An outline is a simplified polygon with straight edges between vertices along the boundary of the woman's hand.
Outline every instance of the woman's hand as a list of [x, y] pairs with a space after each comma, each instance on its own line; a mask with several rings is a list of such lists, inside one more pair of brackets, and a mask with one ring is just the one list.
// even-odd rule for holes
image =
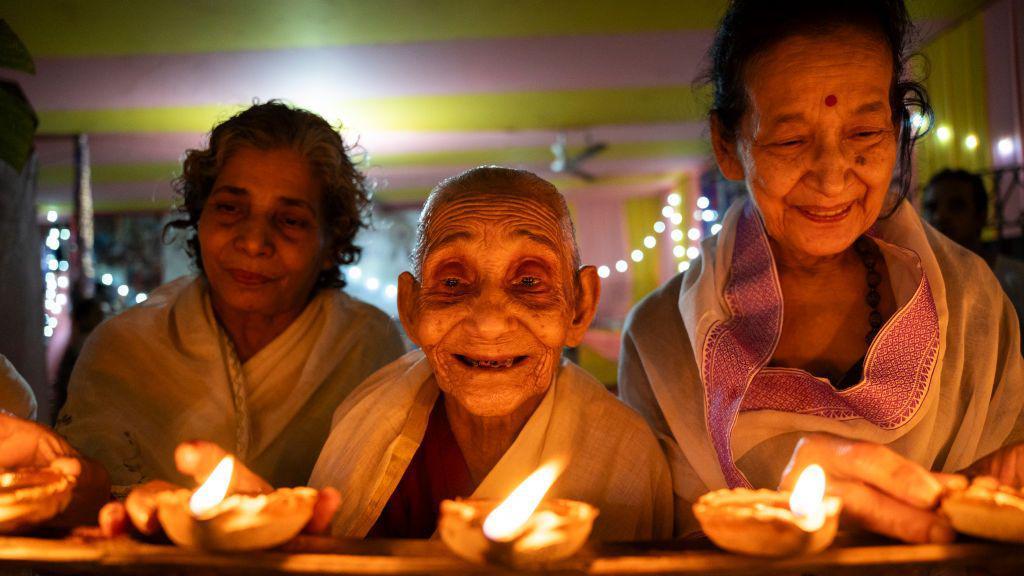
[[110, 499], [109, 475], [101, 465], [79, 455], [64, 439], [51, 429], [38, 423], [20, 418], [4, 411], [0, 411], [0, 468], [34, 467], [55, 469], [74, 479], [75, 483], [72, 494], [72, 500], [65, 511], [49, 522], [53, 525], [68, 526], [92, 523], [99, 508]]
[[[148, 536], [157, 533], [160, 527], [156, 517], [157, 499], [162, 492], [181, 488], [163, 481], [151, 481], [134, 488], [124, 503], [112, 502], [100, 512], [100, 525], [103, 533], [108, 536], [115, 536], [125, 532], [129, 520], [139, 532]], [[199, 485], [206, 479], [216, 466], [228, 453], [214, 443], [203, 441], [193, 441], [180, 444], [175, 450], [175, 463], [180, 473], [193, 477]], [[329, 529], [331, 520], [340, 503], [340, 496], [334, 488], [328, 488], [319, 491], [312, 518], [303, 531], [311, 533], [322, 533]], [[247, 494], [266, 494], [273, 491], [273, 487], [263, 479], [236, 460], [233, 473], [232, 492]]]
[[815, 434], [800, 439], [784, 473], [780, 488], [791, 489], [802, 471], [810, 464], [819, 464], [827, 473], [827, 492], [843, 498], [843, 514], [852, 518], [868, 530], [911, 543], [943, 543], [952, 541], [955, 535], [947, 521], [937, 514], [936, 508], [944, 486], [937, 476], [886, 447], [874, 443], [853, 441], [826, 434]]
[[982, 458], [973, 464], [964, 472], [970, 476], [990, 476], [996, 478], [1000, 483], [1017, 488], [1024, 488], [1024, 444], [1016, 444], [1005, 446]]

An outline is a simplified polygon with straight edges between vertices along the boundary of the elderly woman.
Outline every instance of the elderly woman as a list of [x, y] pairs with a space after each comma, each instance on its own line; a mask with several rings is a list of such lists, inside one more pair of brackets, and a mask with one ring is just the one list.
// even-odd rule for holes
[[845, 497], [845, 512], [871, 530], [914, 542], [950, 540], [954, 533], [934, 509], [943, 485], [934, 471], [957, 472], [972, 465], [1020, 482], [1010, 445], [1024, 437], [1024, 382], [1016, 314], [984, 262], [923, 223], [906, 200], [914, 133], [909, 106], [930, 114], [921, 88], [905, 80], [905, 49], [911, 28], [902, 0], [834, 2], [733, 0], [711, 50], [711, 136], [718, 165], [726, 178], [745, 181], [750, 196], [728, 209], [720, 234], [705, 241], [699, 261], [650, 295], [631, 312], [624, 334], [620, 380], [621, 397], [646, 417], [667, 444], [679, 521], [693, 529], [689, 505], [705, 491], [727, 487], [789, 485], [807, 463], [816, 462], [827, 468], [830, 490]]
[[340, 135], [319, 116], [275, 102], [252, 106], [214, 128], [207, 149], [188, 151], [179, 185], [182, 218], [170, 225], [190, 231], [189, 248], [200, 274], [171, 282], [154, 291], [147, 301], [102, 324], [88, 339], [71, 379], [67, 401], [56, 428], [76, 449], [106, 466], [115, 487], [138, 484], [148, 480], [184, 481], [174, 464], [174, 448], [182, 441], [203, 437], [238, 455], [272, 485], [304, 484], [330, 428], [331, 414], [357, 384], [404, 352], [397, 328], [384, 313], [343, 293], [339, 265], [354, 262], [360, 251], [353, 243], [369, 201], [363, 178], [353, 165]]
[[436, 530], [439, 502], [452, 497], [503, 498], [533, 471], [549, 460], [562, 460], [567, 467], [549, 494], [591, 502], [600, 509], [594, 535], [608, 539], [651, 539], [672, 536], [670, 473], [656, 440], [646, 424], [584, 371], [561, 357], [562, 347], [578, 345], [593, 317], [599, 297], [599, 279], [593, 266], [581, 266], [570, 217], [562, 196], [551, 184], [528, 172], [484, 166], [442, 182], [429, 196], [421, 216], [413, 270], [399, 277], [399, 312], [409, 337], [421, 347], [380, 371], [356, 390], [338, 410], [332, 430], [311, 477], [312, 486], [337, 488], [344, 498], [332, 528], [335, 535], [427, 538]]

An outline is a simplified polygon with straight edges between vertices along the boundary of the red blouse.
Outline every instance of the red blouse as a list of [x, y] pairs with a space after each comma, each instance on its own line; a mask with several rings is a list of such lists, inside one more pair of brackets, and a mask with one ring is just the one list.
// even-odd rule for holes
[[423, 440], [400, 481], [377, 521], [368, 534], [367, 538], [430, 538], [436, 530], [440, 504], [444, 499], [465, 498], [470, 496], [476, 488], [463, 455], [452, 432], [447, 418], [443, 397], [439, 397], [431, 412]]

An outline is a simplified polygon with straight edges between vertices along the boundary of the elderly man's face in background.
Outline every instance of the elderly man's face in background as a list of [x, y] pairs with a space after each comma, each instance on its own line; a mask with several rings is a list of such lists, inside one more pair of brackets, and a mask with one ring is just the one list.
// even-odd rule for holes
[[[573, 281], [572, 248], [566, 244], [564, 227], [550, 206], [528, 197], [483, 192], [438, 206], [424, 234], [421, 273], [417, 282], [407, 273], [403, 274], [399, 305], [410, 337], [425, 350], [442, 391], [477, 416], [505, 416], [529, 399], [546, 392], [558, 368], [562, 346], [578, 344], [594, 312], [585, 301], [582, 307]], [[597, 292], [596, 277], [588, 282], [588, 292]]]

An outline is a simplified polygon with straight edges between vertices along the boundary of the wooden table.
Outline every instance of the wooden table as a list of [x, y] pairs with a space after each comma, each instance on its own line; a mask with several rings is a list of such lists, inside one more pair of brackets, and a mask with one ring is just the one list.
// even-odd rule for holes
[[[20, 568], [57, 573], [90, 574], [176, 574], [194, 576], [217, 574], [491, 574], [503, 571], [495, 567], [469, 564], [452, 555], [440, 541], [358, 541], [304, 536], [278, 551], [238, 554], [213, 554], [182, 549], [169, 545], [143, 543], [125, 537], [111, 540], [87, 540], [75, 538], [0, 537], [0, 573]], [[948, 545], [905, 546], [881, 540], [861, 541], [841, 543], [818, 555], [778, 560], [751, 558], [723, 553], [705, 543], [683, 542], [597, 545], [586, 549], [570, 561], [547, 567], [549, 572], [585, 574], [833, 574], [906, 573], [914, 568], [942, 567], [970, 567], [1011, 574], [1024, 570], [1024, 547], [972, 541]]]

